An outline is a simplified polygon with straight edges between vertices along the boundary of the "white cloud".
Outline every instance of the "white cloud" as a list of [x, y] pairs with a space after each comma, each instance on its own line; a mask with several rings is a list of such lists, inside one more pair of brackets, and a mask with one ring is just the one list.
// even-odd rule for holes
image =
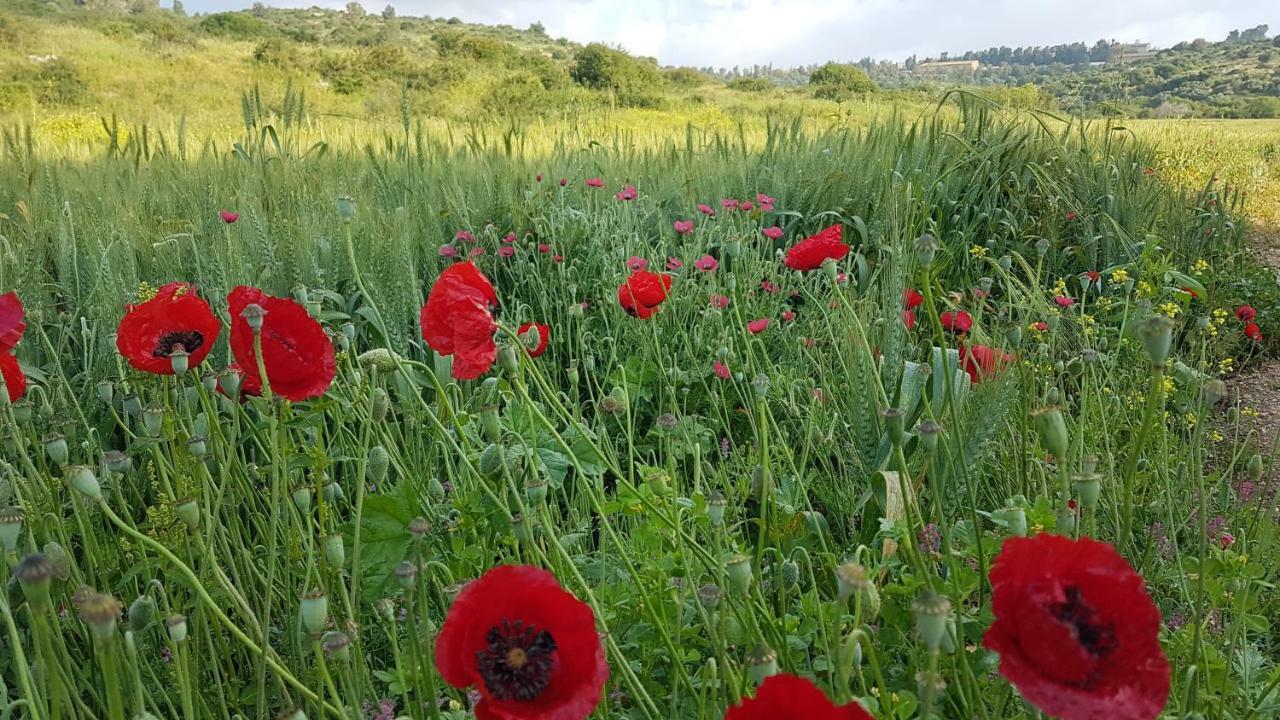
[[[672, 65], [723, 66], [761, 64], [790, 65], [873, 57], [890, 59], [999, 46], [1044, 45], [1112, 38], [1123, 41], [1143, 40], [1164, 46], [1198, 37], [1221, 39], [1230, 30], [1270, 22], [1280, 32], [1280, 7], [1272, 0], [1261, 3], [1226, 2], [1222, 0], [931, 0], [390, 0], [401, 15], [457, 16], [467, 21], [521, 27], [541, 21], [553, 37], [565, 37], [578, 42], [603, 41]], [[188, 9], [205, 11], [247, 6], [248, 0], [188, 0]], [[341, 7], [346, 0], [269, 0], [274, 5]], [[365, 0], [370, 11], [378, 11], [385, 0]]]

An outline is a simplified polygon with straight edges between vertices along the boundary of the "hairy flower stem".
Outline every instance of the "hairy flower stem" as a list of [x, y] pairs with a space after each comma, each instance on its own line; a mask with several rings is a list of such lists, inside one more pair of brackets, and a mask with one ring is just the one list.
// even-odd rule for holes
[[1132, 440], [1129, 454], [1121, 474], [1121, 481], [1123, 485], [1122, 523], [1117, 543], [1124, 547], [1130, 547], [1132, 543], [1134, 507], [1133, 508], [1138, 461], [1155, 424], [1156, 418], [1164, 392], [1164, 365], [1152, 365], [1148, 381], [1147, 401], [1138, 434]]

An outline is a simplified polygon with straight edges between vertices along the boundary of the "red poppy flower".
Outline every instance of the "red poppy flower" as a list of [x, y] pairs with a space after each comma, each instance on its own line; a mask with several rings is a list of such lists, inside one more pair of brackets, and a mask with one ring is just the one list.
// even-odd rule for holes
[[254, 348], [254, 335], [249, 323], [242, 315], [247, 305], [256, 304], [265, 312], [261, 329], [262, 361], [272, 393], [295, 402], [323, 395], [331, 384], [336, 370], [334, 347], [322, 326], [311, 317], [303, 306], [292, 299], [271, 296], [256, 287], [238, 286], [227, 296], [231, 320], [230, 344], [236, 364], [244, 374], [242, 386], [245, 393], [260, 394], [263, 385]]
[[918, 307], [923, 303], [924, 299], [923, 295], [914, 289], [906, 288], [903, 294], [903, 303], [906, 310], [913, 310]]
[[632, 272], [625, 282], [618, 287], [618, 299], [620, 304], [628, 314], [641, 319], [646, 319], [652, 316], [667, 297], [672, 282], [671, 275], [654, 273], [646, 270], [638, 270]]
[[[1235, 312], [1237, 319], [1242, 322], [1249, 322], [1255, 319], [1257, 315], [1257, 311], [1250, 305], [1241, 305]], [[3, 322], [0, 320], [0, 333], [3, 329]], [[3, 347], [3, 343], [0, 343], [0, 347]]]
[[698, 204], [697, 207], [698, 211], [704, 215], [709, 216], [714, 216], [715, 212], [709, 205], [703, 204]]
[[796, 316], [796, 312], [788, 310], [781, 313], [781, 317], [783, 321], [789, 322], [793, 321]]
[[1077, 213], [1074, 211], [1068, 211], [1066, 214], [1067, 221], [1075, 221], [1077, 218]]
[[756, 695], [728, 709], [723, 720], [875, 720], [857, 701], [841, 706], [835, 705], [820, 689], [807, 679], [789, 674], [779, 674], [767, 677], [757, 690]]
[[20, 340], [26, 328], [24, 307], [16, 292], [10, 292], [0, 296], [0, 352], [13, 349]]
[[1092, 271], [1087, 271], [1083, 274], [1089, 281], [1094, 283], [1098, 282], [1101, 276], [1099, 271], [1091, 270]]
[[992, 377], [1014, 360], [1014, 356], [984, 345], [977, 344], [972, 346], [961, 345], [959, 351], [961, 367], [970, 377], [975, 384]]
[[731, 372], [728, 366], [719, 360], [715, 360], [712, 365], [713, 373], [719, 378], [723, 380], [728, 380], [731, 376]]
[[850, 247], [842, 241], [842, 226], [837, 224], [829, 227], [816, 234], [801, 241], [788, 250], [784, 262], [788, 268], [804, 271], [811, 271], [819, 268], [826, 259], [840, 260], [847, 256]]
[[1050, 328], [1049, 324], [1045, 321], [1038, 321], [1032, 326], [1036, 331], [1042, 333], [1048, 332]]
[[220, 219], [226, 224], [233, 224], [239, 219], [239, 213], [234, 212], [223, 209], [224, 210], [220, 210]]
[[420, 320], [423, 337], [438, 354], [453, 356], [452, 378], [463, 380], [473, 380], [488, 372], [497, 357], [497, 347], [492, 335], [498, 330], [491, 313], [491, 307], [496, 307], [498, 302], [495, 290], [487, 278], [471, 262], [462, 262], [445, 269], [437, 279], [421, 311]]
[[164, 285], [152, 299], [138, 305], [129, 305], [117, 329], [116, 342], [119, 353], [135, 369], [158, 375], [173, 375], [171, 355], [180, 349], [189, 354], [188, 363], [191, 368], [197, 366], [209, 355], [221, 330], [221, 323], [205, 300], [199, 297], [193, 285], [175, 282]]
[[972, 329], [973, 319], [971, 315], [965, 311], [961, 310], [957, 311], [948, 311], [941, 314], [940, 319], [941, 324], [946, 331], [960, 334], [967, 333]]
[[1170, 688], [1170, 668], [1157, 639], [1162, 617], [1146, 592], [1143, 579], [1112, 546], [1086, 537], [1075, 540], [1057, 535], [1042, 534], [1029, 538], [1012, 537], [1006, 540], [990, 572], [995, 620], [984, 636], [983, 646], [1000, 654], [1000, 672], [1039, 710], [1064, 720], [1153, 720], [1164, 708]]
[[1059, 295], [1054, 298], [1055, 303], [1060, 307], [1065, 308], [1071, 307], [1075, 304], [1075, 300], [1067, 296]]
[[563, 589], [551, 573], [535, 567], [506, 565], [493, 568], [477, 580], [466, 585], [451, 606], [436, 642], [435, 663], [444, 680], [456, 688], [475, 688], [482, 697], [475, 711], [480, 720], [581, 720], [591, 714], [599, 702], [609, 669], [591, 608]]
[[0, 351], [0, 389], [7, 391], [10, 402], [18, 402], [25, 394], [27, 385], [26, 378], [15, 356], [8, 350]]
[[699, 270], [705, 272], [710, 272], [716, 270], [718, 266], [718, 262], [716, 258], [708, 254], [700, 257], [694, 262], [694, 266]]
[[[535, 358], [543, 354], [547, 349], [549, 342], [549, 326], [544, 324], [529, 322], [525, 322], [518, 330], [518, 335], [525, 344], [530, 357]], [[526, 336], [526, 332], [536, 329], [536, 336], [533, 332]]]
[[674, 230], [679, 234], [683, 235], [692, 233], [694, 230], [694, 224], [692, 220], [676, 220], [673, 224]]
[[909, 330], [913, 329], [917, 321], [914, 310], [903, 310], [901, 313], [901, 317], [905, 328]]
[[1256, 323], [1250, 322], [1244, 326], [1244, 334], [1247, 338], [1256, 342], [1260, 342], [1263, 340], [1263, 336], [1259, 326]]
[[764, 331], [768, 327], [771, 322], [769, 318], [760, 318], [749, 321], [747, 324], [747, 328], [750, 333], [754, 335], [757, 335]]

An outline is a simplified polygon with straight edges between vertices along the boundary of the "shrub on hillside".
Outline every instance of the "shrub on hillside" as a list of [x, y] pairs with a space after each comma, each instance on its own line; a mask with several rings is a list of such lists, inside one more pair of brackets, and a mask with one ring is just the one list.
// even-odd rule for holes
[[224, 12], [209, 15], [200, 20], [198, 27], [201, 31], [213, 35], [238, 39], [249, 39], [269, 34], [270, 28], [265, 22], [249, 14], [242, 12]]
[[29, 78], [37, 99], [42, 105], [65, 106], [82, 104], [88, 97], [89, 93], [88, 83], [82, 78], [74, 63], [64, 58], [56, 58], [37, 65]]
[[702, 86], [709, 81], [709, 77], [697, 69], [686, 67], [669, 68], [663, 72], [664, 79], [673, 86], [690, 88]]
[[602, 44], [594, 43], [579, 50], [570, 73], [575, 81], [588, 88], [613, 91], [621, 104], [637, 107], [654, 107], [662, 103], [658, 91], [662, 81], [662, 76], [655, 63], [635, 58], [622, 51], [610, 48]]
[[281, 38], [270, 38], [259, 43], [255, 48], [252, 54], [254, 61], [259, 64], [283, 68], [297, 67], [299, 56], [295, 46]]
[[520, 71], [504, 77], [492, 85], [484, 95], [481, 101], [482, 108], [490, 114], [512, 117], [525, 117], [544, 114], [554, 108], [552, 100], [554, 95], [545, 88], [540, 78], [532, 72]]
[[810, 76], [809, 85], [813, 90], [816, 97], [839, 102], [876, 91], [878, 87], [862, 69], [854, 65], [830, 62], [815, 70]]

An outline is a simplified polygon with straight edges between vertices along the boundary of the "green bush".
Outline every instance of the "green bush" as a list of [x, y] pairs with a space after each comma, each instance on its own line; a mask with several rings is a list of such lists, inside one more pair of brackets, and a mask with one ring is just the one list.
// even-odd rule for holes
[[708, 82], [710, 78], [707, 75], [696, 69], [687, 67], [676, 67], [663, 71], [663, 75], [667, 82], [674, 86], [690, 88], [702, 86]]
[[322, 77], [336, 93], [346, 95], [354, 94], [363, 88], [369, 77], [355, 57], [349, 53], [327, 55], [318, 62], [317, 69]]
[[658, 91], [662, 81], [662, 75], [654, 63], [634, 58], [626, 53], [594, 42], [578, 51], [570, 74], [576, 82], [591, 89], [608, 90], [615, 93], [620, 103], [635, 107], [656, 107], [662, 103]]
[[44, 105], [68, 106], [82, 104], [89, 96], [89, 88], [76, 67], [69, 59], [58, 58], [40, 64], [33, 73], [31, 79], [38, 101]]
[[525, 117], [544, 114], [552, 109], [551, 94], [547, 90], [539, 77], [532, 72], [520, 71], [504, 77], [490, 87], [481, 100], [481, 106], [487, 113], [513, 117]]
[[765, 78], [757, 78], [745, 77], [735, 79], [727, 84], [728, 89], [741, 92], [765, 92], [774, 88], [774, 84]]
[[269, 38], [258, 44], [253, 51], [252, 57], [256, 63], [266, 65], [288, 69], [297, 67], [299, 63], [299, 56], [298, 49], [292, 44], [281, 38]]
[[269, 34], [270, 28], [265, 22], [253, 16], [243, 12], [225, 12], [208, 15], [199, 22], [199, 30], [212, 35], [240, 39], [249, 39]]
[[879, 88], [862, 69], [854, 65], [829, 62], [816, 70], [810, 75], [809, 84], [817, 98], [832, 100], [839, 102], [861, 95], [873, 92]]

